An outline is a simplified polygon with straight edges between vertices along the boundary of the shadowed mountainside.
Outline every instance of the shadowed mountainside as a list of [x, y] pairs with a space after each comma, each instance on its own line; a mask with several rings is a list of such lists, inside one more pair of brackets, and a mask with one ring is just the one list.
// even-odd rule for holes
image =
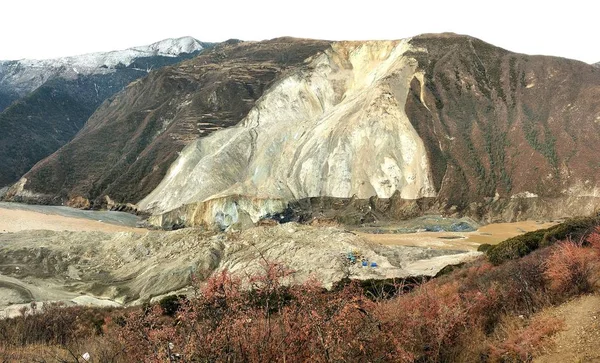
[[4, 156], [0, 161], [0, 187], [16, 181], [38, 161], [49, 155], [73, 138], [96, 108], [106, 99], [143, 74], [139, 71], [132, 70], [131, 72], [119, 72], [119, 75], [113, 74], [84, 76], [74, 80], [56, 79], [47, 82], [27, 96], [18, 100], [0, 114], [0, 154]]
[[11, 92], [3, 91], [0, 90], [0, 113], [16, 100], [19, 98], [17, 94]]

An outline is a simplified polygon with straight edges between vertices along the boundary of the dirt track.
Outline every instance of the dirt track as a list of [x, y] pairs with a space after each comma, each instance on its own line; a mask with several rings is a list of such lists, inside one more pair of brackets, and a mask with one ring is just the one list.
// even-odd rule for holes
[[600, 362], [600, 350], [598, 347], [598, 341], [600, 338], [600, 296], [596, 295], [586, 295], [574, 299], [557, 307], [550, 308], [541, 314], [559, 318], [565, 322], [564, 330], [560, 332], [553, 338], [554, 346], [541, 356], [535, 359], [534, 362], [542, 363], [565, 362]]

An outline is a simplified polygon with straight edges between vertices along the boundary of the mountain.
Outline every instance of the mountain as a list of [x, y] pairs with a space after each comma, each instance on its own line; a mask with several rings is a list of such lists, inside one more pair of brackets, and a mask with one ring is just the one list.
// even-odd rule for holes
[[0, 187], [16, 181], [38, 161], [49, 155], [73, 138], [96, 109], [105, 100], [123, 89], [129, 83], [148, 74], [149, 70], [155, 69], [193, 57], [210, 44], [202, 43], [190, 37], [175, 39], [168, 39], [148, 46], [104, 53], [95, 53], [78, 56], [48, 60], [25, 60], [0, 62], [0, 135], [0, 154], [4, 156], [0, 161]]
[[0, 91], [0, 112], [6, 108], [16, 100], [20, 97], [16, 93], [6, 90], [4, 91]]
[[467, 36], [443, 34], [420, 36], [400, 41], [354, 42], [333, 43], [330, 48], [293, 74], [279, 80], [237, 126], [198, 140], [184, 149], [161, 183], [139, 206], [155, 215], [153, 222], [161, 225], [218, 223], [226, 226], [244, 219], [257, 220], [281, 211], [291, 202], [318, 197], [338, 198], [342, 206], [375, 197], [386, 201], [371, 200], [364, 205], [364, 220], [389, 212], [400, 201], [423, 201], [421, 205], [410, 204], [419, 212], [463, 213], [481, 220], [511, 220], [542, 217], [554, 217], [591, 212], [599, 205], [599, 183], [597, 155], [600, 151], [600, 105], [597, 101], [600, 90], [600, 70], [581, 62], [558, 58], [516, 54]]
[[254, 43], [228, 43], [213, 49], [192, 60], [153, 73], [129, 87], [95, 113], [74, 140], [30, 170], [7, 194], [9, 199], [56, 203], [84, 197], [99, 205], [106, 195], [118, 202], [138, 203], [141, 210], [152, 214], [149, 221], [160, 226], [218, 224], [222, 229], [234, 224], [254, 223], [263, 218], [300, 219], [329, 216], [351, 223], [410, 217], [425, 213], [467, 215], [483, 221], [553, 218], [590, 212], [599, 206], [599, 166], [600, 70], [588, 64], [561, 58], [516, 54], [471, 37], [453, 34], [430, 34], [396, 41], [334, 42], [283, 39]]
[[85, 126], [72, 141], [35, 166], [13, 190], [14, 200], [59, 204], [84, 197], [97, 207], [105, 202], [105, 194], [118, 202], [138, 201], [158, 185], [170, 164], [176, 159], [179, 151], [190, 142], [200, 136], [206, 136], [219, 129], [234, 126], [245, 117], [256, 101], [278, 76], [298, 66], [308, 57], [327, 47], [328, 42], [284, 38], [263, 42], [250, 42], [228, 41], [204, 52], [196, 58], [150, 73], [147, 77], [129, 85], [126, 90], [104, 104], [90, 117]]

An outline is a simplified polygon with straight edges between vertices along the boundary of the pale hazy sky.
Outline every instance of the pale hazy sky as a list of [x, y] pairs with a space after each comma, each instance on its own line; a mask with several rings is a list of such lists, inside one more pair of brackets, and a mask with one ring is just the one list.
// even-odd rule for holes
[[506, 49], [522, 53], [553, 55], [576, 59], [591, 63], [600, 61], [598, 7], [594, 1], [573, 0], [560, 2], [552, 1], [505, 0], [491, 2], [482, 0], [446, 1], [429, 0], [423, 1], [386, 1], [380, 0], [350, 1], [313, 0], [289, 1], [248, 1], [120, 0], [3, 0], [0, 16], [0, 59], [46, 58], [120, 49], [152, 43], [165, 38], [189, 35], [203, 41], [217, 42], [232, 38], [247, 40], [258, 40], [289, 36], [336, 40], [397, 39], [428, 32], [452, 32], [471, 35]]

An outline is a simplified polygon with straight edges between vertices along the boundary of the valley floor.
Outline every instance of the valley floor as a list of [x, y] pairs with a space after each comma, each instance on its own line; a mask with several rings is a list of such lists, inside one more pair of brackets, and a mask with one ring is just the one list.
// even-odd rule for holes
[[[152, 231], [134, 227], [138, 217], [124, 213], [85, 211], [63, 207], [35, 206], [0, 203], [0, 315], [14, 316], [22, 306], [32, 301], [64, 301], [69, 304], [102, 305], [139, 304], [146, 300], [186, 288], [190, 272], [249, 271], [259, 267], [260, 256], [283, 263], [296, 272], [295, 277], [301, 282], [313, 276], [328, 287], [346, 275], [359, 279], [400, 278], [410, 276], [433, 276], [446, 266], [472, 260], [481, 254], [475, 250], [480, 242], [496, 242], [520, 233], [550, 226], [544, 223], [528, 222], [485, 226], [474, 232], [427, 232], [386, 234], [364, 233], [359, 230], [352, 232], [339, 227], [317, 227], [292, 223], [274, 226], [263, 226], [239, 232], [217, 233], [193, 229], [173, 231]], [[345, 256], [358, 250], [356, 257], [375, 263], [376, 268], [362, 268], [360, 261], [349, 266]]]

